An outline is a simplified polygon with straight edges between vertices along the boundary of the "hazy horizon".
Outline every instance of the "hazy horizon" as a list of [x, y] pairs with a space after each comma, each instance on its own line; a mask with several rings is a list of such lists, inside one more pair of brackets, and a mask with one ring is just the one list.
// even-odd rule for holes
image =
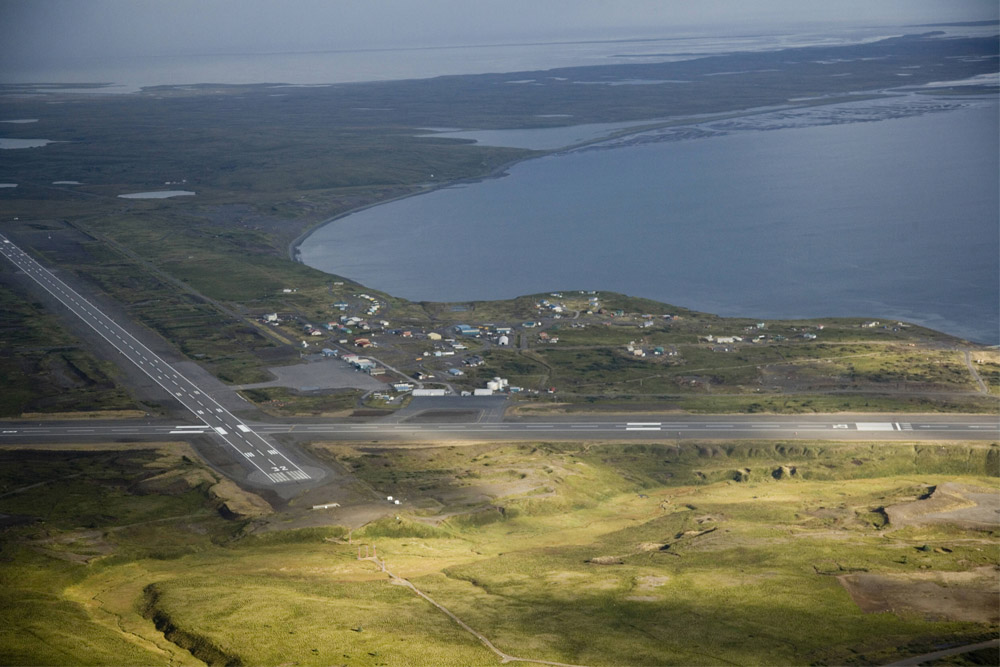
[[965, 0], [940, 4], [937, 0], [843, 1], [834, 5], [787, 0], [762, 0], [750, 4], [731, 0], [706, 0], [696, 4], [642, 0], [624, 0], [613, 5], [593, 0], [550, 0], [542, 3], [517, 0], [500, 3], [436, 0], [414, 3], [401, 0], [332, 3], [315, 0], [295, 0], [279, 3], [268, 0], [178, 0], [168, 3], [145, 0], [0, 0], [0, 63], [4, 70], [48, 64], [69, 64], [84, 59], [161, 56], [239, 54], [440, 47], [516, 43], [635, 39], [690, 35], [753, 33], [777, 28], [846, 27], [996, 20], [1000, 12], [993, 0]]

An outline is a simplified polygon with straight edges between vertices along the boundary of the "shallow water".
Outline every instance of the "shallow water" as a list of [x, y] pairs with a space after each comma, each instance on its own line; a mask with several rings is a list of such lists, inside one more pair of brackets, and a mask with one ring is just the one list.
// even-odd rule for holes
[[53, 142], [52, 140], [40, 139], [28, 139], [6, 138], [0, 138], [0, 150], [10, 150], [43, 147]]
[[167, 191], [153, 191], [118, 195], [119, 198], [132, 199], [161, 199], [179, 196], [191, 196], [197, 194], [193, 191], [175, 190]]

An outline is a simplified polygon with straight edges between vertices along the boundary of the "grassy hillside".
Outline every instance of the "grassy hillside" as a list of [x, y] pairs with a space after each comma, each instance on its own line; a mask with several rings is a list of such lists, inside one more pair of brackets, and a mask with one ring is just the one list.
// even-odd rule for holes
[[[997, 496], [1000, 455], [996, 445], [806, 444], [791, 442], [640, 444], [571, 445], [548, 443], [385, 450], [337, 445], [314, 447], [314, 454], [338, 460], [374, 489], [405, 499], [402, 507], [381, 509], [382, 519], [355, 526], [353, 507], [331, 510], [325, 527], [283, 530], [287, 521], [314, 515], [294, 502], [275, 513], [229, 521], [220, 517], [213, 475], [176, 450], [2, 453], [0, 505], [4, 518], [0, 658], [7, 664], [197, 664], [494, 664], [500, 660], [451, 619], [357, 554], [374, 547], [386, 565], [511, 655], [577, 664], [869, 664], [995, 635], [996, 568], [1000, 567], [996, 518], [975, 524], [976, 489]], [[877, 597], [891, 589], [893, 611], [879, 611]], [[924, 522], [930, 511], [953, 513], [944, 523]]]

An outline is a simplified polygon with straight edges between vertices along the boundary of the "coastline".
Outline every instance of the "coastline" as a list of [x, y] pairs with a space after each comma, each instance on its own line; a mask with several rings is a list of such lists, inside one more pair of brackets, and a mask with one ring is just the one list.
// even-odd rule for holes
[[[384, 200], [364, 205], [328, 218], [304, 231], [289, 246], [289, 258], [302, 263], [300, 247], [317, 230], [343, 218], [379, 205], [395, 202], [411, 197], [458, 185], [480, 182], [509, 175], [511, 167], [542, 157], [565, 154], [614, 142], [623, 142], [617, 145], [628, 145], [628, 137], [633, 137], [668, 128], [685, 127], [697, 127], [701, 124], [750, 117], [764, 114], [820, 107], [829, 107], [856, 102], [904, 97], [925, 92], [921, 90], [901, 88], [881, 89], [807, 100], [795, 104], [777, 105], [679, 118], [651, 119], [647, 122], [638, 121], [634, 126], [613, 131], [604, 136], [553, 149], [544, 150], [536, 149], [534, 154], [505, 163], [486, 175], [464, 178], [442, 183], [427, 184], [411, 192]], [[969, 336], [961, 333], [950, 333], [945, 329], [941, 329], [941, 333], [979, 345], [996, 346], [997, 341]], [[894, 318], [879, 311], [878, 313], [861, 313], [856, 317], [883, 316], [882, 320]], [[473, 298], [464, 300], [503, 301], [507, 299]], [[982, 97], [981, 92], [968, 95], [973, 98]], [[928, 326], [927, 322], [914, 320], [920, 326]], [[351, 280], [350, 276], [339, 276]], [[710, 308], [704, 312], [713, 312]], [[903, 315], [902, 320], [909, 321]]]
[[420, 186], [418, 190], [360, 206], [338, 214], [315, 224], [309, 227], [288, 244], [288, 256], [291, 261], [303, 264], [299, 248], [312, 234], [327, 225], [359, 212], [378, 206], [425, 194], [457, 185], [477, 183], [487, 180], [506, 176], [509, 169], [516, 165], [559, 152], [564, 149], [558, 151], [540, 151], [535, 155], [510, 161], [496, 167], [488, 174], [481, 176], [475, 176]]
[[302, 263], [300, 247], [312, 234], [327, 225], [364, 210], [458, 185], [471, 184], [506, 176], [510, 169], [520, 164], [547, 156], [562, 154], [648, 132], [673, 127], [695, 126], [702, 123], [749, 117], [779, 111], [786, 111], [892, 97], [900, 95], [889, 90], [861, 92], [803, 101], [799, 103], [752, 108], [702, 116], [689, 116], [678, 118], [641, 120], [633, 127], [612, 131], [608, 135], [552, 149], [525, 149], [535, 150], [537, 154], [507, 162], [493, 169], [490, 173], [480, 176], [472, 176], [434, 184], [426, 184], [415, 191], [360, 206], [343, 212], [310, 226], [289, 243], [287, 255], [291, 261]]

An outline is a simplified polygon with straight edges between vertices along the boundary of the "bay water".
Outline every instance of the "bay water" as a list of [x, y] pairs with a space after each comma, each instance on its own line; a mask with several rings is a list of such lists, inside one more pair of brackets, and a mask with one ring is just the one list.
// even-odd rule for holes
[[996, 98], [951, 99], [936, 105], [914, 95], [910, 113], [875, 113], [879, 103], [841, 105], [816, 122], [784, 113], [756, 116], [752, 122], [695, 126], [699, 131], [606, 147], [565, 152], [519, 163], [505, 177], [445, 188], [371, 208], [331, 222], [308, 237], [299, 248], [303, 263], [410, 300], [449, 301], [489, 300], [557, 290], [605, 290], [640, 296], [720, 315], [765, 318], [857, 317], [917, 323], [979, 342], [1000, 343], [1000, 197], [998, 193], [998, 106]]

